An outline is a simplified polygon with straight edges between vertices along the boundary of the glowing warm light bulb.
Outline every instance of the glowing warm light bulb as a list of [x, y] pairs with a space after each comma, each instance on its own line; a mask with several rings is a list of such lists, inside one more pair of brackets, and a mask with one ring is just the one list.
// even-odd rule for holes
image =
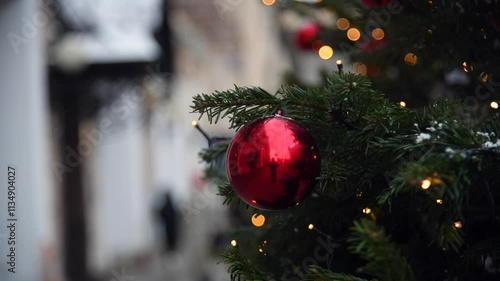
[[313, 224], [309, 224], [308, 227], [309, 231], [310, 230], [314, 229], [314, 225]]
[[275, 0], [262, 0], [262, 3], [268, 6], [270, 6], [274, 4], [275, 2]]
[[366, 214], [370, 214], [371, 213], [371, 209], [367, 207], [363, 209], [363, 213]]
[[400, 107], [404, 108], [405, 106], [406, 108], [406, 102], [402, 101], [399, 102]]
[[361, 35], [359, 30], [355, 28], [350, 28], [347, 32], [347, 36], [349, 40], [354, 41], [355, 41], [359, 40]]
[[193, 126], [197, 126], [198, 124], [199, 123], [195, 120], [193, 120], [192, 123]]
[[455, 229], [456, 228], [462, 228], [463, 226], [461, 221], [458, 221], [454, 222]]
[[417, 56], [413, 53], [407, 53], [404, 58], [404, 60], [408, 65], [413, 66], [417, 64], [418, 62]]
[[372, 37], [376, 40], [381, 40], [383, 39], [385, 35], [384, 31], [380, 28], [375, 28], [372, 32]]
[[336, 63], [337, 65], [341, 65], [342, 63], [342, 61], [341, 60], [337, 60]]
[[463, 69], [466, 73], [473, 70], [473, 67], [466, 62], [463, 62]]
[[359, 190], [357, 190], [356, 197], [361, 197], [363, 194], [363, 192]]
[[261, 214], [257, 214], [257, 213], [253, 215], [251, 219], [253, 225], [257, 227], [262, 227], [264, 225], [265, 221], [265, 216]]
[[346, 30], [348, 29], [350, 25], [349, 20], [348, 20], [345, 18], [339, 18], [337, 21], [337, 26], [339, 30]]
[[436, 199], [436, 203], [438, 204], [442, 204], [443, 202], [443, 200], [441, 199]]
[[431, 180], [427, 179], [424, 179], [421, 184], [421, 188], [425, 190], [429, 188], [431, 185]]
[[259, 248], [259, 252], [261, 252], [262, 254], [263, 250], [262, 248], [261, 248]]
[[323, 45], [319, 50], [318, 53], [321, 59], [325, 60], [329, 59], [333, 56], [334, 52], [333, 48], [327, 45]]
[[482, 81], [486, 83], [488, 80], [489, 75], [487, 73], [483, 72], [482, 72], [479, 77], [480, 77]]
[[490, 107], [494, 109], [498, 109], [499, 108], [499, 104], [495, 101], [493, 101], [490, 103]]
[[233, 240], [230, 242], [233, 247], [236, 247], [237, 245], [237, 241], [235, 240]]

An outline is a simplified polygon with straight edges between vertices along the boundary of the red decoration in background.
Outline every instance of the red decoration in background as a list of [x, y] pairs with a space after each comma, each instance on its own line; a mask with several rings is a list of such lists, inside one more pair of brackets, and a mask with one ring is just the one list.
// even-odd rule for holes
[[366, 40], [358, 44], [358, 47], [365, 52], [371, 52], [376, 51], [386, 46], [387, 45], [387, 41], [385, 38], [381, 40]]
[[294, 39], [296, 44], [299, 49], [310, 50], [311, 50], [313, 46], [313, 42], [319, 37], [320, 29], [320, 28], [319, 24], [313, 21], [306, 21], [294, 34]]
[[273, 210], [291, 207], [299, 203], [312, 191], [320, 172], [320, 160], [315, 141], [307, 130], [299, 124], [291, 119], [279, 116], [273, 116], [257, 119], [243, 126], [237, 133], [231, 142], [227, 151], [226, 166], [227, 173], [234, 190], [245, 202], [254, 207], [261, 209]]
[[364, 4], [368, 7], [372, 8], [378, 6], [384, 6], [388, 4], [389, 0], [362, 0], [363, 4]]

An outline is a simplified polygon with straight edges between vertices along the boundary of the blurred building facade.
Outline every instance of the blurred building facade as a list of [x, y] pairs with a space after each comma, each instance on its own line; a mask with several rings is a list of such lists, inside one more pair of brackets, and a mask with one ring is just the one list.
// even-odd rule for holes
[[[272, 92], [278, 88], [284, 71], [289, 67], [289, 60], [281, 44], [273, 12], [258, 1], [126, 1], [49, 1], [19, 0], [0, 3], [0, 35], [7, 39], [0, 42], [1, 129], [6, 133], [1, 141], [0, 158], [3, 167], [15, 166], [18, 171], [16, 250], [16, 274], [8, 271], [8, 232], [4, 227], [0, 232], [0, 280], [121, 280], [126, 277], [143, 280], [219, 280], [225, 269], [215, 265], [218, 259], [213, 252], [212, 239], [217, 231], [226, 228], [225, 209], [214, 194], [214, 190], [200, 179], [202, 168], [197, 157], [198, 151], [207, 144], [205, 139], [189, 125], [197, 116], [190, 114], [191, 95], [229, 88], [235, 85], [258, 85]], [[179, 212], [179, 227], [182, 233], [176, 258], [166, 260], [163, 271], [173, 276], [136, 270], [156, 259], [163, 242], [157, 216], [158, 198], [169, 191]], [[214, 126], [202, 122], [201, 126], [212, 136], [230, 136], [226, 125]], [[2, 194], [0, 198], [1, 210], [7, 210], [8, 199]], [[7, 222], [7, 211], [1, 211], [1, 222]], [[7, 182], [5, 171], [0, 177], [3, 182]]]

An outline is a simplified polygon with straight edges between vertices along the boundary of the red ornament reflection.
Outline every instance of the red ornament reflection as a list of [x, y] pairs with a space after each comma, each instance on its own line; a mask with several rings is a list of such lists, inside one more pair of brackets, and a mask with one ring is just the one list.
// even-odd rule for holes
[[308, 131], [299, 124], [291, 119], [279, 116], [273, 116], [257, 119], [247, 124], [238, 131], [229, 146], [226, 161], [226, 170], [230, 181], [235, 191], [246, 203], [257, 208], [271, 210], [288, 208], [300, 202], [311, 192], [320, 173], [320, 159], [314, 140]]

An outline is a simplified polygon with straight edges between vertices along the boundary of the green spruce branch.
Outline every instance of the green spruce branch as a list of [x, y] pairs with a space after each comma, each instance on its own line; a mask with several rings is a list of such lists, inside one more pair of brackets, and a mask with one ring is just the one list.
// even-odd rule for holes
[[367, 261], [367, 264], [359, 269], [360, 273], [373, 276], [379, 280], [390, 281], [392, 280], [397, 281], [404, 280], [409, 281], [416, 280], [413, 272], [406, 258], [401, 255], [399, 248], [390, 241], [390, 236], [387, 236], [382, 227], [378, 226], [371, 220], [364, 219], [356, 222], [352, 228], [353, 237], [349, 239], [350, 249], [353, 253], [357, 254], [362, 258]]
[[304, 280], [307, 281], [368, 281], [368, 280], [356, 277], [351, 275], [340, 273], [336, 273], [325, 269], [318, 266], [310, 266], [307, 279]]
[[270, 280], [266, 274], [260, 270], [247, 258], [242, 255], [237, 247], [229, 247], [222, 255], [222, 263], [229, 265], [228, 271], [231, 277], [231, 281], [266, 281]]

